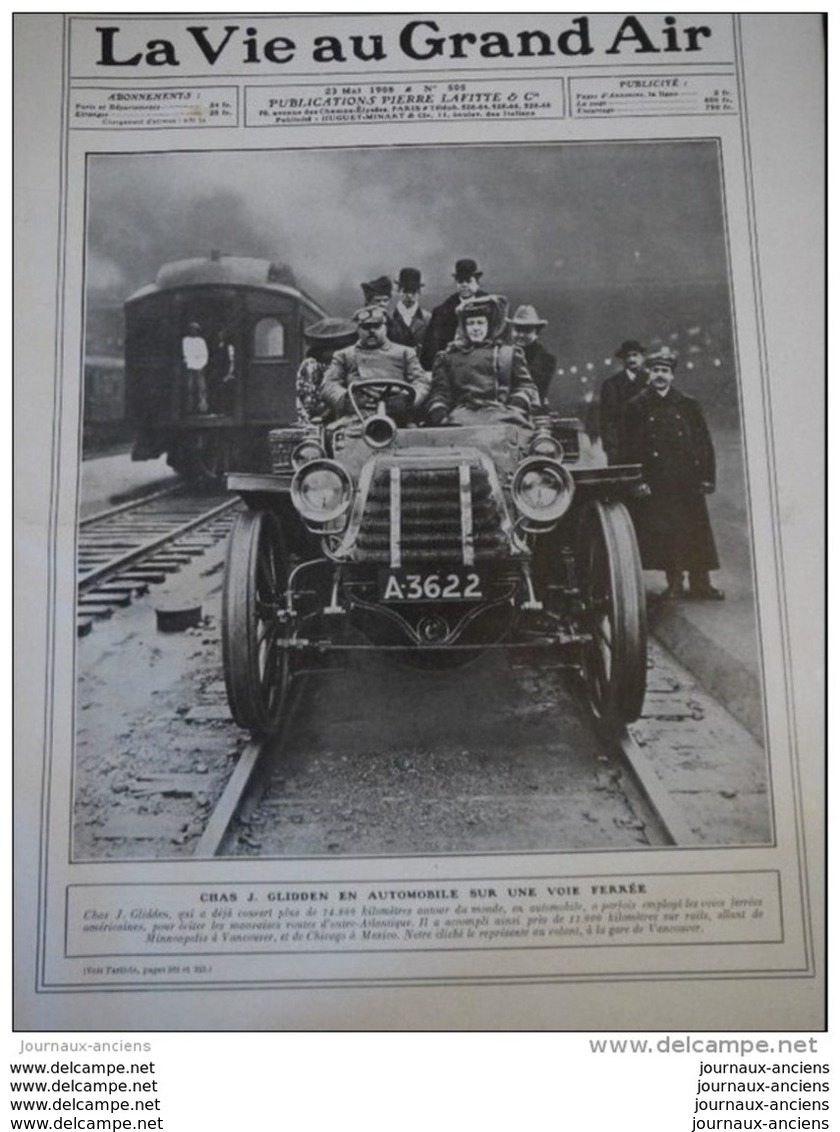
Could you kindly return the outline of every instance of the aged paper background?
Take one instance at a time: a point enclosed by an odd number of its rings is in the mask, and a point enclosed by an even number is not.
[[[767,589],[784,605],[765,623],[765,672],[773,735],[790,743],[789,779],[775,797],[788,889],[804,938],[787,940],[783,977],[763,978],[775,965],[770,954],[736,965],[741,975],[710,978],[708,958],[697,956],[703,979],[673,978],[653,962],[650,977],[581,978],[544,980],[538,967],[518,986],[503,985],[528,971],[500,954],[481,957],[487,984],[469,984],[464,966],[450,957],[426,969],[422,978],[398,959],[336,960],[298,972],[311,990],[284,991],[269,985],[248,993],[216,986],[198,994],[170,989],[145,994],[114,989],[60,990],[56,977],[65,927],[61,883],[45,889],[45,877],[66,868],[66,825],[73,738],[67,727],[73,621],[68,572],[73,566],[78,459],[80,294],[67,281],[79,278],[84,219],[83,200],[65,196],[70,171],[60,84],[70,62],[60,17],[20,17],[16,29],[15,484],[16,622],[15,852],[17,1025],[23,1029],[204,1027],[245,1028],[404,1025],[407,1000],[416,1027],[457,1025],[466,1010],[476,1026],[555,1027],[817,1028],[822,1024],[823,786],[823,506],[822,103],[819,22],[813,18],[742,18],[737,40],[745,86],[742,139],[750,168],[734,194],[748,202],[745,213],[732,209],[733,275],[759,572],[768,563]],[[148,864],[122,868],[117,884],[183,879],[183,867]],[[197,884],[229,879],[219,863],[189,872]],[[381,877],[427,876],[396,862],[382,868]],[[273,882],[296,874],[269,868],[249,876]],[[738,169],[731,139],[724,158],[731,184]],[[778,856],[752,856],[749,867],[779,867]],[[558,876],[583,871],[579,861],[556,861]],[[666,870],[690,872],[695,860],[669,859]],[[488,134],[487,140],[535,137],[521,131]],[[667,125],[652,124],[645,136],[674,136]],[[107,148],[144,148],[122,135]],[[99,881],[105,875],[88,872],[65,879]],[[339,980],[340,986],[313,985],[327,976]],[[300,879],[313,879],[312,866],[301,866]]]

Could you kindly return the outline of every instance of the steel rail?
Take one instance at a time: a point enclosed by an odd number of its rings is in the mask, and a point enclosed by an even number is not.
[[[78,581],[77,586],[80,595],[92,590],[105,578],[149,556],[167,544],[176,540],[192,530],[207,523],[212,519],[238,505],[240,501],[238,497],[234,497],[170,531],[102,564],[83,575]]]
[[[138,508],[148,502],[179,493],[186,494],[187,488],[182,482],[161,489],[157,491],[137,498],[85,517],[80,519],[78,523],[79,528],[103,521],[113,516]]]
[[[285,715],[278,731],[270,735],[253,737],[240,756],[236,766],[214,808],[203,833],[192,855],[198,859],[211,859],[224,853],[235,821],[240,815],[246,801],[252,798],[256,801],[260,795],[260,783],[265,777],[270,761],[282,752],[287,733],[299,706],[301,694],[307,678],[307,673],[299,673],[292,677],[292,685],[287,694]]]
[[[702,844],[701,839],[691,828],[683,813],[675,803],[657,774],[648,756],[626,727],[622,734],[616,738],[616,742],[632,772],[635,780],[646,800],[655,813],[672,844],[681,847]]]

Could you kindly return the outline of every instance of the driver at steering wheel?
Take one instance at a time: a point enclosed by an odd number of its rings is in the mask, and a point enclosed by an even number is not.
[[[334,419],[350,415],[355,411],[348,391],[350,383],[360,381],[397,381],[410,383],[414,389],[386,392],[384,399],[386,412],[398,426],[404,427],[428,395],[432,377],[422,368],[414,348],[392,342],[387,338],[387,315],[380,307],[365,306],[352,315],[358,329],[357,343],[336,352],[324,375],[321,396]],[[375,391],[361,389],[355,395],[356,403],[361,413],[374,413],[381,399]]]

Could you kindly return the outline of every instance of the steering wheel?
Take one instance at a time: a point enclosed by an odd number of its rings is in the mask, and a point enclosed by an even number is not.
[[[359,391],[378,391],[380,406],[387,395],[394,393],[408,393],[411,397],[411,401],[408,407],[414,404],[416,391],[412,383],[401,379],[383,378],[371,378],[352,381],[348,384],[348,394],[353,410],[360,419],[366,419],[356,400],[355,394]]]

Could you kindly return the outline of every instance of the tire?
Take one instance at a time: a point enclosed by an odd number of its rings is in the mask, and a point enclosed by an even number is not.
[[[645,592],[641,565],[634,527],[624,504],[595,502],[581,516],[576,564],[579,588],[584,601],[583,628],[592,637],[583,647],[582,671],[589,707],[599,726],[610,733],[620,729],[640,716],[646,690],[647,642]]]
[[[222,645],[224,673],[228,699],[234,721],[257,735],[277,731],[283,719],[291,676],[289,649],[285,647],[289,630],[281,615],[286,609],[286,588],[289,570],[286,545],[279,520],[272,511],[249,511],[239,516],[230,534],[225,567],[222,609]]]

